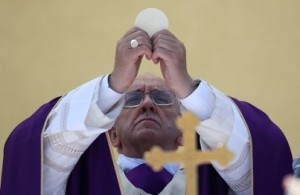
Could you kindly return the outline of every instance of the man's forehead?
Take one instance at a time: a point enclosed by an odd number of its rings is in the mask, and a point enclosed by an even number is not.
[[[169,89],[166,84],[164,80],[161,78],[157,76],[150,74],[145,74],[147,75],[142,75],[137,77],[134,81],[132,85],[130,86],[128,91],[130,91],[140,89],[145,89],[149,88],[150,89],[154,89],[169,90]]]

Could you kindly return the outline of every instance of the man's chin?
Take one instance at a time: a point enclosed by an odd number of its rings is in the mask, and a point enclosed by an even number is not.
[[[160,140],[162,136],[159,134],[159,130],[151,128],[142,128],[144,129],[139,129],[139,130],[135,132],[135,139],[149,144],[153,143],[153,145],[159,141],[159,138]]]
[[[136,134],[136,136],[141,137],[152,138],[152,137],[154,138],[158,136],[159,132],[159,130],[152,128],[141,128],[143,129],[139,129],[135,132]]]

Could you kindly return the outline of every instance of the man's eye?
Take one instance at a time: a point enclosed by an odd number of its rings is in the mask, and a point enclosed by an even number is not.
[[[154,98],[156,103],[159,104],[166,104],[170,103],[170,99],[162,94],[156,94],[155,98]]]
[[[128,97],[125,102],[126,105],[134,105],[139,104],[140,98],[137,96],[130,96],[132,97]]]

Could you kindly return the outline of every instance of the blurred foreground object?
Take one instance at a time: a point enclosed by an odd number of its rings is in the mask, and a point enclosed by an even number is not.
[[[218,162],[221,166],[226,166],[233,158],[233,154],[223,144],[219,144],[219,146],[216,150],[202,152],[196,149],[196,142],[194,130],[199,121],[197,117],[190,112],[184,112],[182,117],[178,118],[177,123],[178,127],[182,130],[184,139],[184,144],[183,149],[175,152],[165,151],[158,147],[153,147],[150,152],[147,152],[145,156],[146,162],[149,163],[154,171],[159,171],[162,167],[163,164],[171,162],[179,162],[183,163],[187,176],[187,194],[190,195],[198,194],[199,189],[196,188],[197,174],[197,170],[196,169],[198,165],[210,163],[214,161]]]

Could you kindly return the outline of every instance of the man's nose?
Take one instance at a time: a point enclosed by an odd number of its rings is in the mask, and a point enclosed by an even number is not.
[[[145,94],[144,98],[140,107],[141,111],[144,112],[150,111],[152,112],[156,112],[156,106],[152,99],[151,98],[149,94]]]

